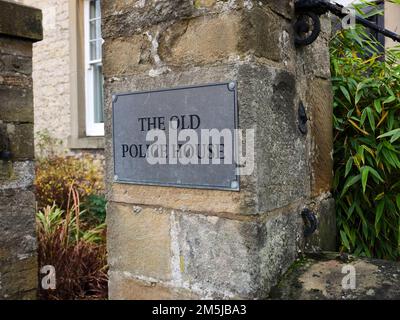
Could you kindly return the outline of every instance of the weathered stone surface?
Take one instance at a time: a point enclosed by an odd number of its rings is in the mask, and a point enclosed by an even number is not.
[[[333,107],[333,101],[331,83],[329,80],[316,79],[309,82],[307,90],[307,104],[312,107],[310,111],[311,133],[311,162],[312,168],[311,172],[312,176],[311,184],[312,192],[312,196],[317,196],[323,193],[328,193],[331,191],[333,178],[333,117],[332,113]]]
[[[293,43],[289,42],[290,23],[282,20],[266,7],[255,7],[250,10],[227,12],[220,15],[212,15],[190,19],[181,20],[164,26],[150,27],[145,31],[135,34],[114,36],[104,44],[104,75],[109,76],[115,76],[136,74],[156,69],[173,70],[195,65],[214,65],[220,62],[229,62],[249,59],[249,55],[255,58],[264,58],[279,62],[289,63],[293,57],[287,54],[293,49]],[[114,55],[113,52],[119,52],[119,55]]]
[[[4,1],[0,1],[0,34],[21,38],[28,39],[34,41],[42,40],[43,36],[42,31],[42,14],[40,10],[36,9],[12,2]]]
[[[322,30],[321,35],[315,42],[308,46],[302,46],[297,48],[297,53],[298,57],[297,62],[297,68],[302,70],[306,74],[310,77],[318,77],[329,80],[331,75],[330,74],[330,60],[328,46],[328,41],[330,37],[331,23],[329,16],[322,16],[321,21]]]
[[[274,11],[287,18],[290,19],[293,17],[294,13],[294,1],[271,0],[261,0],[258,2],[260,2],[267,5],[268,6]]]
[[[265,297],[270,287],[276,284],[278,277],[285,272],[298,256],[302,246],[301,241],[303,229],[298,208],[294,207],[288,212],[278,212],[270,217],[241,221],[199,214],[190,214],[180,211],[125,205],[111,204],[108,209],[108,251],[112,253],[109,258],[110,268],[110,299],[155,297],[161,299],[175,298],[176,294],[170,292],[171,288],[175,290],[183,289],[201,298],[255,298]],[[144,286],[143,292],[136,292]]]
[[[171,278],[170,259],[171,245],[170,236],[170,217],[161,210],[148,209],[144,209],[130,205],[120,205],[113,203],[109,203],[107,213],[108,235],[107,239],[108,251],[113,253],[108,260],[111,270],[121,270],[129,272],[137,276],[142,276],[164,280],[168,280]]]
[[[107,37],[130,36],[136,33],[143,28],[160,23],[165,22],[172,21],[176,19],[182,19],[191,15],[193,8],[191,1],[183,0],[168,1],[164,0],[155,2],[151,1],[130,0],[128,1],[105,1],[102,5],[102,21],[103,37],[107,38]]]
[[[167,287],[155,282],[143,281],[132,278],[129,274],[121,272],[110,272],[109,275],[110,280],[109,291],[110,299],[115,300],[188,300],[199,299],[199,297],[190,291],[176,288]]]
[[[32,57],[32,42],[28,40],[20,39],[18,40],[20,41],[14,41],[13,38],[12,38],[5,36],[0,35],[0,53],[3,54],[14,55],[26,57]]]
[[[250,191],[256,195],[255,204],[258,212],[264,212],[283,207],[300,198],[308,192],[308,179],[305,137],[299,132],[297,125],[296,92],[295,77],[290,73],[280,69],[261,67],[254,65],[243,65],[239,71],[239,99],[240,107],[239,112],[240,128],[252,128],[256,129],[256,156],[255,160],[256,166],[254,176],[250,177],[254,179],[251,185],[254,189]],[[244,181],[244,190],[249,187],[248,181]]]
[[[35,198],[33,192],[29,190],[19,189],[8,189],[4,190],[0,190],[0,199],[1,219],[0,228],[2,236],[1,241],[2,250],[12,251],[14,256],[23,255],[25,251],[32,253],[36,248],[36,244],[34,228],[35,224]],[[7,247],[2,244],[8,243]],[[26,242],[22,240],[26,238]]]
[[[10,140],[10,152],[11,150],[13,160],[17,161],[30,159],[34,159],[34,152],[33,129],[33,123],[28,124],[7,124],[7,130],[8,136]]]
[[[24,88],[8,88],[0,86],[0,102],[1,100],[0,108],[1,120],[8,122],[14,121],[21,122],[28,122],[33,123],[33,98],[32,91]]]
[[[33,289],[37,287],[37,269],[38,269],[36,256],[32,254],[32,257],[22,259],[14,261],[8,261],[8,265],[12,265],[13,269],[4,269],[0,267],[1,282],[2,286],[0,289],[0,300],[29,300],[36,299],[36,290]]]
[[[111,75],[115,76],[117,75],[132,74],[148,70],[153,62],[151,59],[151,44],[146,35],[136,35],[129,38],[119,38],[108,41],[103,45],[104,55],[105,57],[103,65],[103,71],[105,75]],[[119,52],[119,55],[113,55],[113,52]]]
[[[278,62],[291,59],[284,54],[294,49],[293,44],[290,45],[289,37],[289,33],[291,29],[291,24],[282,19],[271,11],[264,8],[254,8],[243,13],[242,20],[242,27],[240,36],[242,41],[239,45],[241,51],[254,53],[255,56],[262,57]]]
[[[326,195],[321,195],[321,197],[315,200],[309,207],[316,215],[318,221],[318,225],[317,229],[314,234],[307,238],[306,247],[306,252],[334,251],[337,249],[337,231],[336,227],[335,204],[335,200],[330,197],[326,198]]]
[[[29,291],[33,291],[37,285],[37,268],[36,247],[35,224],[35,198],[33,192],[23,189],[7,189],[5,190],[0,190],[0,232],[1,236],[0,241],[0,300],[5,299],[11,299],[34,298],[33,294],[28,295],[24,294]]]
[[[239,56],[243,56],[251,53],[258,57],[264,57],[278,62],[282,60],[283,55],[281,51],[283,48],[275,43],[280,43],[285,31],[285,24],[278,23],[279,19],[274,14],[267,10],[262,8],[256,8],[251,10],[242,12],[235,12],[218,16],[211,16],[187,21],[187,20],[175,24],[162,33],[160,40],[160,58],[168,64],[176,65],[189,64],[214,64],[221,61],[235,60]]]
[[[7,175],[7,179],[0,179],[0,190],[13,189],[17,189],[28,188],[32,186],[34,181],[34,174],[35,174],[33,161],[9,162],[2,161],[3,168],[6,168],[10,171]]]
[[[240,194],[236,192],[230,192],[214,190],[207,190],[175,188],[151,186],[139,185],[132,185],[114,184],[111,188],[111,192],[109,196],[112,201],[123,203],[134,203],[138,205],[161,207],[185,211],[189,211],[208,212],[221,215],[228,214],[238,215],[241,211],[240,202]]]
[[[0,72],[5,73],[14,73],[27,75],[31,75],[32,71],[32,62],[30,57],[20,56],[13,54],[1,54],[0,57]]]
[[[213,16],[191,20],[186,20],[173,25],[160,35],[160,58],[168,64],[208,64],[215,63],[219,61],[227,60],[230,56],[240,53],[238,48],[240,33],[240,15],[236,14],[228,14],[221,16]],[[219,33],[214,31],[219,29]]]
[[[222,298],[262,298],[276,282],[280,275],[285,272],[297,257],[301,246],[302,228],[301,219],[295,209],[293,212],[278,214],[260,221],[256,220],[246,222],[196,214],[192,215],[177,213],[173,214],[172,237],[174,252],[176,279],[182,281],[184,287],[188,287],[197,292],[201,292],[202,297],[217,299]]]
[[[400,264],[397,262],[393,262],[381,260],[356,258],[351,256],[341,255],[333,253],[326,253],[319,255],[311,255],[293,265],[290,270],[276,288],[272,291],[271,298],[276,299],[322,300],[383,300],[400,299]],[[355,271],[355,289],[347,289],[341,285],[344,278],[349,276],[349,267]],[[347,278],[344,283],[348,284]]]
[[[32,78],[28,76],[16,74],[17,73],[3,73],[0,77],[0,85],[3,86],[16,87],[27,88],[31,88],[32,86]]]
[[[36,299],[36,290],[38,282],[37,247],[35,229],[35,196],[33,192],[34,171],[33,124],[32,64],[32,43],[42,38],[41,19],[41,11],[14,3],[0,0],[0,152],[9,152],[12,156],[0,161],[0,299]]]

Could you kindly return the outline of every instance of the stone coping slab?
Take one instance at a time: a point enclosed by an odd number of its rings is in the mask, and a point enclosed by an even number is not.
[[[26,39],[35,42],[43,39],[42,18],[42,14],[41,10],[9,1],[0,0],[0,35],[8,36]]]
[[[374,259],[360,258],[345,254],[327,252],[318,254],[310,254],[293,265],[275,288],[271,291],[270,298],[278,300],[379,300],[396,300],[400,299],[400,263],[398,262]],[[354,282],[349,278],[354,276]]]

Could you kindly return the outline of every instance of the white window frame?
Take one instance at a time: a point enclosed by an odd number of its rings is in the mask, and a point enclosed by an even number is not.
[[[85,112],[86,132],[86,136],[104,136],[104,123],[95,123],[94,96],[93,94],[94,90],[93,75],[94,71],[93,64],[100,63],[103,61],[101,59],[94,61],[90,60],[90,0],[84,0],[84,38],[85,44],[84,48],[85,52],[84,57],[85,55]]]

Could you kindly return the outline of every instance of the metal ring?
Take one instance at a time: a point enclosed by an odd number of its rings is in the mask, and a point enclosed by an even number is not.
[[[321,23],[319,17],[316,13],[312,12],[301,12],[297,17],[297,19],[294,25],[295,35],[295,45],[309,45],[315,41],[318,37],[321,31]],[[304,37],[305,34],[309,33],[311,32],[308,36]],[[310,26],[309,20],[311,19],[312,24]]]

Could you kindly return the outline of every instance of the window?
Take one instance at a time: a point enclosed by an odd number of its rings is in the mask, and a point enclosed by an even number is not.
[[[86,136],[103,136],[104,134],[103,96],[103,85],[102,62],[102,48],[103,40],[101,34],[101,15],[100,0],[85,0],[84,9],[85,56],[85,79],[86,127]]]

